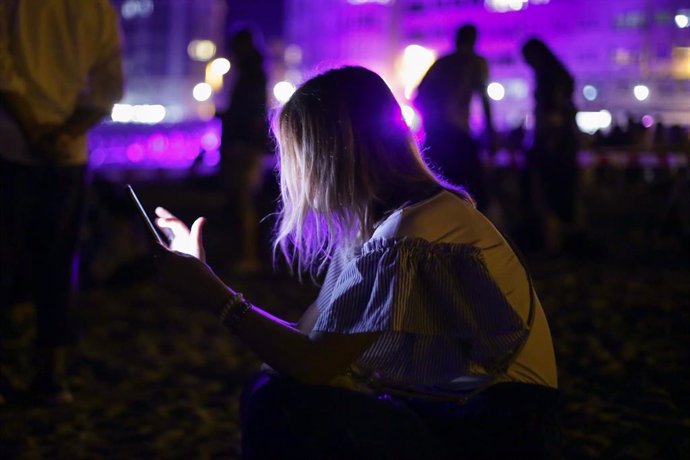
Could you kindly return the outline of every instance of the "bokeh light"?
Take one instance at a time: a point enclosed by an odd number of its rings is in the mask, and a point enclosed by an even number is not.
[[[410,129],[414,132],[418,131],[421,126],[421,119],[415,109],[409,105],[405,104],[401,104],[401,111],[405,122]]]
[[[675,23],[678,28],[686,28],[690,27],[690,13],[679,12],[674,16]]]
[[[654,124],[655,121],[653,116],[646,114],[641,119],[641,121],[642,125],[646,128],[651,128]]]
[[[190,58],[194,60],[200,61],[204,62],[210,60],[215,55],[216,51],[216,45],[212,41],[208,40],[192,40],[189,44],[187,48],[187,52]]]
[[[274,85],[273,90],[273,94],[278,102],[283,103],[288,101],[296,89],[292,83],[288,81],[280,81]]]
[[[580,130],[585,133],[592,134],[601,129],[605,129],[609,128],[612,122],[612,118],[611,113],[607,110],[602,110],[593,112],[583,111],[576,113],[576,122]]]
[[[633,93],[635,98],[639,101],[643,101],[649,98],[650,92],[649,88],[645,85],[639,84],[641,85],[636,85],[633,89]]]
[[[420,82],[429,68],[434,62],[436,58],[436,53],[432,50],[416,44],[411,44],[405,48],[402,58],[401,67],[399,73],[399,78],[403,84],[405,98],[410,99],[415,88]]]
[[[115,104],[112,109],[111,114],[112,121],[119,123],[138,123],[153,124],[158,123],[164,120],[166,116],[166,109],[163,105],[157,104],[129,105],[131,104]]]
[[[505,96],[505,90],[504,86],[500,83],[496,82],[491,82],[487,87],[487,93],[489,97],[493,100],[498,101],[502,100]]]
[[[588,101],[595,101],[598,96],[598,92],[597,88],[592,85],[585,85],[582,90],[583,97]]]
[[[213,60],[210,64],[210,69],[214,74],[219,75],[224,75],[229,72],[231,68],[231,64],[229,60],[221,57],[222,58],[217,58]]]
[[[207,101],[211,96],[213,92],[211,85],[205,82],[202,82],[195,85],[192,92],[194,99],[200,102]]]
[[[127,20],[137,18],[135,17],[145,18],[151,15],[154,10],[154,4],[152,0],[126,0],[122,5],[120,11],[123,19]]]

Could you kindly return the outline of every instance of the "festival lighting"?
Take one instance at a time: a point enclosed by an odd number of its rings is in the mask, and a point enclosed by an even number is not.
[[[582,90],[583,96],[587,101],[595,101],[598,96],[598,92],[597,88],[592,85],[585,85]]]
[[[497,12],[519,11],[527,7],[528,0],[485,0],[485,7],[490,10]]]
[[[273,93],[277,101],[278,101],[282,104],[286,103],[290,98],[296,89],[292,83],[288,81],[280,81],[274,85],[273,89]]]
[[[216,51],[216,45],[212,41],[208,40],[194,40],[189,43],[187,49],[187,53],[193,60],[200,61],[204,62],[210,60],[215,55]]]
[[[676,26],[679,28],[686,28],[690,27],[690,11],[682,10],[676,14],[674,18]]]
[[[135,18],[136,17],[145,18],[151,15],[154,9],[154,5],[152,0],[126,0],[122,5],[120,10],[122,18],[126,20]]]
[[[496,82],[491,82],[487,87],[487,93],[489,97],[493,100],[498,101],[502,100],[505,96],[505,90],[504,86],[500,83]]]
[[[204,152],[203,157],[203,163],[208,167],[213,167],[217,166],[220,162],[220,150],[214,150],[212,151],[208,151]]]
[[[639,84],[641,85],[636,85],[633,89],[633,93],[635,98],[639,101],[644,101],[649,97],[650,93],[650,92],[649,88],[645,85]]]
[[[421,125],[421,119],[415,109],[409,105],[405,104],[401,104],[401,109],[404,120],[408,127],[414,132],[418,131]]]
[[[380,4],[384,5],[389,4],[393,2],[393,0],[348,0],[348,3],[355,5],[368,4]]]
[[[219,92],[223,85],[223,76],[230,70],[231,66],[230,62],[225,58],[217,58],[207,63],[205,71],[205,82],[210,85],[213,92]]]
[[[642,125],[646,128],[651,128],[655,122],[654,117],[648,114],[645,114],[641,119]]]
[[[166,115],[166,110],[164,106],[158,104],[148,105],[115,104],[112,109],[111,114],[112,121],[120,123],[134,123],[155,124],[164,120]]]
[[[216,150],[220,148],[221,140],[220,136],[216,131],[209,130],[201,136],[200,141],[201,146],[205,152],[212,151]]]
[[[115,122],[127,123],[132,121],[134,117],[134,106],[127,104],[114,104],[111,113],[111,119]]]
[[[200,102],[207,101],[211,96],[213,92],[211,85],[205,82],[202,82],[195,85],[193,89],[192,94],[195,100]]]
[[[612,119],[611,113],[607,110],[603,110],[596,112],[581,111],[576,114],[576,122],[580,130],[591,135],[600,129],[606,129],[611,125]]]
[[[210,69],[214,74],[219,75],[224,75],[228,73],[231,68],[231,64],[229,60],[221,57],[222,58],[217,58],[210,62]]]
[[[410,99],[414,90],[426,73],[430,66],[434,63],[436,56],[435,52],[417,44],[413,44],[406,47],[403,53],[401,66],[399,77],[403,84],[404,88],[404,94],[407,99]]]

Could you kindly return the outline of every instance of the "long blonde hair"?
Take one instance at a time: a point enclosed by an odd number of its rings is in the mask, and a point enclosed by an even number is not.
[[[301,273],[307,271],[314,275],[322,271],[337,247],[354,247],[370,237],[381,210],[387,210],[409,191],[443,184],[427,167],[411,134],[403,119],[400,107],[386,84],[376,73],[361,67],[345,67],[330,70],[307,81],[292,96],[273,120],[273,131],[278,142],[280,181],[282,206],[278,213],[273,251],[282,252],[291,267]]]

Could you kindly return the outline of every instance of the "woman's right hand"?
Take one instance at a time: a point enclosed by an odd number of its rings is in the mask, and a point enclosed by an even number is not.
[[[177,217],[164,208],[156,207],[155,212],[157,218],[156,223],[161,229],[166,230],[166,234],[170,237],[170,242],[168,249],[195,257],[205,263],[206,258],[202,234],[203,227],[206,222],[206,218],[202,217],[197,218],[190,228]]]
[[[154,262],[156,266],[160,283],[164,287],[182,298],[185,302],[202,307],[216,314],[232,293],[219,277],[201,260],[196,256],[178,251],[170,250],[161,244],[154,247]]]

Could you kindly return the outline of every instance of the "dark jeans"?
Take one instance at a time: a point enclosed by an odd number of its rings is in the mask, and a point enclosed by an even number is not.
[[[287,378],[259,372],[245,386],[241,401],[242,457],[247,460],[266,459],[417,459],[560,459],[559,395],[557,390],[536,385],[505,383],[496,385],[461,406],[445,403],[402,400],[388,396],[377,397],[334,387],[304,385]]]
[[[34,301],[36,308],[37,346],[49,348],[66,345],[74,341],[75,337],[71,311],[77,279],[76,254],[86,197],[86,166],[27,166],[0,160],[0,315],[4,316],[8,307],[15,301],[28,298]]]

